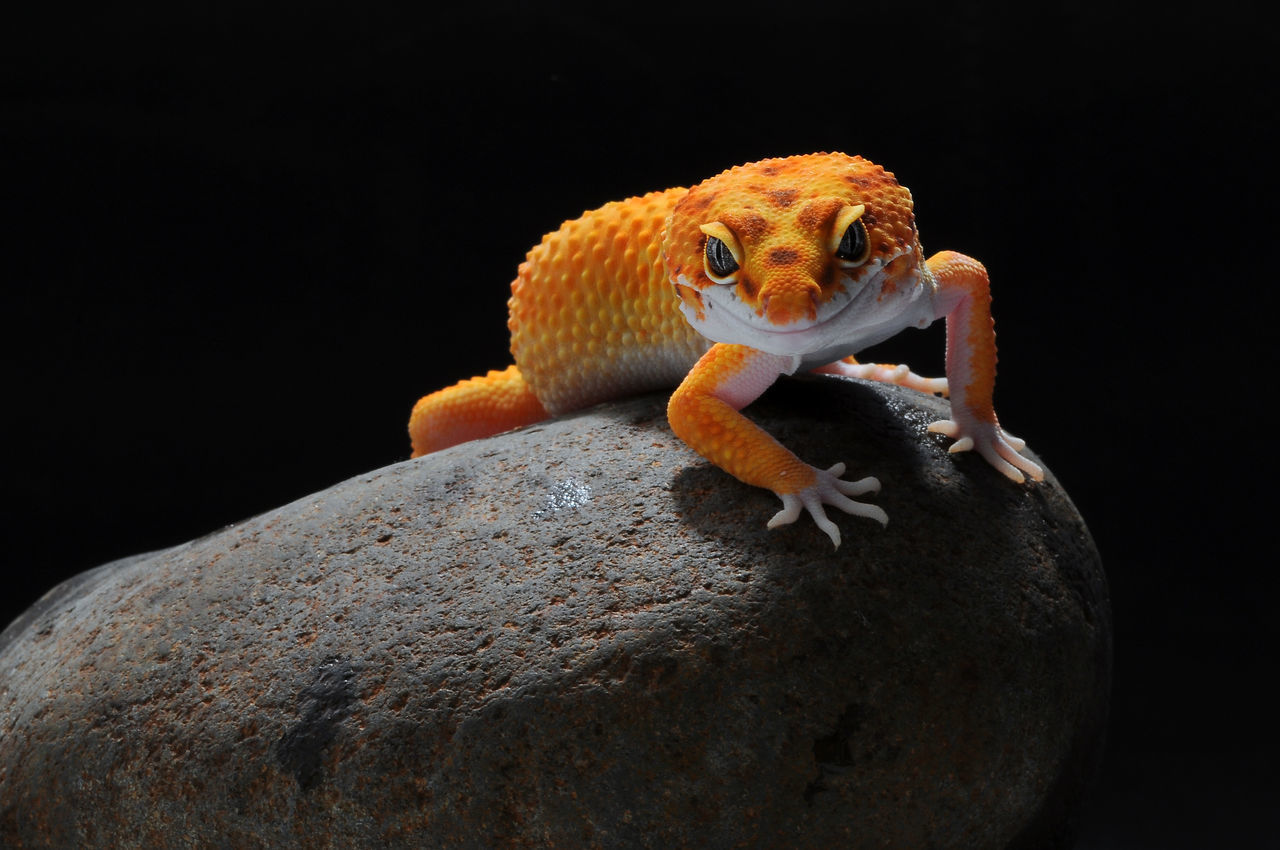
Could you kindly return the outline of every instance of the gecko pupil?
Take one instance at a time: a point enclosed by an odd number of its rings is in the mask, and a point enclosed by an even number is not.
[[[738,264],[728,247],[721,239],[714,237],[708,237],[705,250],[708,268],[715,275],[719,277],[727,277],[739,268]]]
[[[855,220],[848,227],[836,251],[836,256],[840,259],[855,262],[864,259],[867,246],[867,236],[864,225],[859,221]]]

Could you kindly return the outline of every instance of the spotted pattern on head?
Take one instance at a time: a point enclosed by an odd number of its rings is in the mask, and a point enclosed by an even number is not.
[[[924,263],[915,228],[911,195],[889,171],[861,157],[838,154],[815,154],[765,160],[733,168],[692,187],[676,205],[664,231],[663,258],[671,281],[683,302],[700,311],[703,305],[698,291],[717,286],[734,286],[741,301],[776,325],[817,316],[820,306],[838,293],[847,277],[829,247],[838,243],[841,235],[831,233],[842,210],[861,204],[866,208],[857,219],[866,230],[868,250],[865,262],[889,266],[883,286],[891,290],[898,276],[909,274]],[[740,268],[728,282],[715,282],[703,268],[709,223],[729,228],[741,251]]]

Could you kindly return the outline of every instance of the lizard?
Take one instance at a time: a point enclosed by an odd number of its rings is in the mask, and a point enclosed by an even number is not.
[[[514,365],[426,395],[413,406],[409,426],[413,458],[608,400],[675,386],[666,410],[672,431],[704,458],[745,483],[772,490],[783,502],[767,528],[793,523],[804,509],[838,549],[842,537],[825,506],[888,524],[883,508],[851,497],[880,491],[876,477],[846,480],[844,463],[823,469],[807,464],[740,412],[782,376],[808,370],[887,382],[950,396],[952,418],[931,423],[928,430],[953,438],[950,452],[974,450],[1012,481],[1043,480],[1043,469],[1022,454],[1026,443],[1001,428],[992,405],[997,355],[988,272],[978,260],[947,250],[925,258],[916,228],[912,195],[890,171],[858,155],[821,153],[760,160],[729,169],[689,188],[674,188],[610,203],[565,223],[529,251],[511,286],[508,323]],[[909,327],[923,328],[944,317],[946,328],[946,379],[922,378],[902,365],[859,363],[853,355]]]

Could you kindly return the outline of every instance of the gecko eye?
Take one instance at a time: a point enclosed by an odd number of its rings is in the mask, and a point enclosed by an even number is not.
[[[725,282],[719,279],[727,278],[739,268],[738,262],[724,241],[714,236],[708,236],[705,249],[706,268],[710,276],[717,282]]]
[[[867,234],[864,226],[858,219],[849,224],[835,252],[835,256],[839,259],[854,264],[859,264],[867,258],[868,252],[868,243]]]

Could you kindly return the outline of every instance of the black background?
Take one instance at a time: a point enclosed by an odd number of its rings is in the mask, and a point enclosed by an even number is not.
[[[488,2],[434,10],[227,2],[41,13],[39,19],[10,18],[0,38],[0,115],[6,484],[3,622],[65,576],[115,558],[179,543],[407,456],[406,418],[418,395],[508,361],[504,300],[517,263],[545,231],[603,201],[700,180],[741,161],[824,149],[860,153],[890,168],[913,190],[925,250],[957,249],[982,259],[991,271],[1002,356],[996,402],[1002,421],[1050,463],[1089,522],[1109,571],[1117,639],[1110,748],[1080,847],[1280,847],[1275,721],[1274,539],[1263,503],[1274,488],[1269,452],[1275,276],[1264,264],[1275,240],[1275,30],[1230,4],[1148,12],[1113,2],[914,5],[898,3],[613,5]],[[941,327],[885,343],[879,355],[941,373]]]

